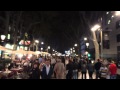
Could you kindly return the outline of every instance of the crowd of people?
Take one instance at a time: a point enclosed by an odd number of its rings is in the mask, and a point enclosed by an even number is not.
[[[87,72],[89,76],[89,79],[117,79],[117,66],[114,61],[110,61],[102,60],[99,59],[94,61],[94,63],[90,60],[84,59],[80,59],[77,57],[57,57],[59,56],[44,57],[40,55],[39,58],[32,58],[29,60],[22,60],[21,64],[22,63],[24,68],[24,72],[28,74],[29,78],[27,79],[78,79],[80,73],[82,77],[81,79],[87,79]],[[9,69],[13,67],[14,65],[11,63],[9,67]],[[93,76],[94,75],[97,77],[93,78]]]

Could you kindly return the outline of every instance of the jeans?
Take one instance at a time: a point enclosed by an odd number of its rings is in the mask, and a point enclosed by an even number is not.
[[[100,76],[99,70],[96,70],[96,78],[97,80]]]
[[[116,75],[110,75],[110,79],[116,79]]]
[[[89,73],[89,79],[93,79],[92,74],[93,76],[93,72],[91,71],[87,72]]]
[[[77,70],[73,70],[73,79],[78,79],[78,74]]]
[[[86,78],[86,72],[82,72],[82,80],[84,75],[85,80]]]

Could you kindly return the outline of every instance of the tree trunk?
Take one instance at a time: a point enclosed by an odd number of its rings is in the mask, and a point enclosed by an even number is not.
[[[100,54],[98,53],[100,53],[99,49],[99,45],[96,37],[95,32],[92,31],[93,38],[93,42],[95,47],[95,60],[100,58]]]
[[[10,12],[8,11],[4,12],[6,13],[6,17],[5,24],[5,33],[7,39],[8,29],[9,31],[9,26],[10,16]]]

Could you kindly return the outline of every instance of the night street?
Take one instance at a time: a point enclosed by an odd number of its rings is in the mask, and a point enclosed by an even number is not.
[[[86,79],[116,79],[120,76],[120,18],[120,11],[0,11],[0,79],[82,79],[82,75],[87,75]],[[81,73],[77,76],[78,71]]]

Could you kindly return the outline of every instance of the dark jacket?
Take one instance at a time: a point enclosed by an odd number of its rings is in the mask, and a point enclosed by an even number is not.
[[[97,72],[99,70],[101,66],[101,62],[96,62],[98,63],[95,63],[94,67]]]
[[[30,74],[30,79],[40,79],[40,72],[39,68],[34,68],[31,70],[32,74]]]
[[[78,63],[77,62],[73,62],[73,70],[78,70],[79,68]]]
[[[50,70],[47,76],[46,70],[46,66],[44,66],[42,72],[42,79],[51,79],[53,72],[53,68],[54,67],[50,66]]]
[[[88,72],[94,72],[94,65],[91,63],[90,62],[87,66]]]

